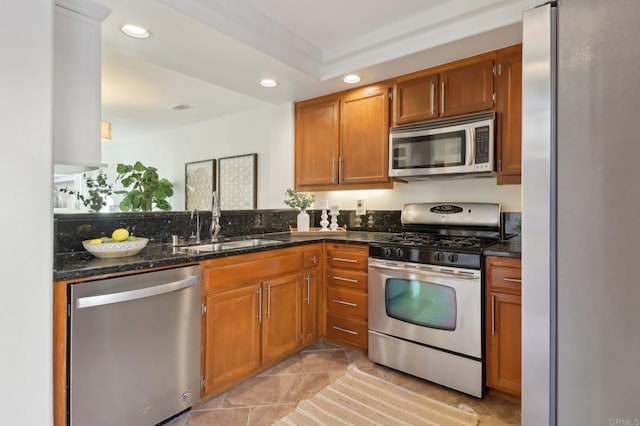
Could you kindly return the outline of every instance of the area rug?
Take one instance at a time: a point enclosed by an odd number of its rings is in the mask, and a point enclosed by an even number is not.
[[[478,425],[478,415],[445,404],[418,394],[363,372],[351,365],[346,374],[309,399],[300,401],[295,410],[273,424],[279,426],[290,425],[381,425],[385,426],[398,425]]]

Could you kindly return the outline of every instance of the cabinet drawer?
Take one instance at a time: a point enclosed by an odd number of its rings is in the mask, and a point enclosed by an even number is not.
[[[491,273],[490,288],[493,290],[506,290],[519,293],[521,292],[521,269],[505,268],[492,268]]]
[[[231,256],[202,262],[202,271],[203,287],[205,292],[222,290],[237,287],[248,283],[262,280],[272,276],[297,272],[301,267],[301,258],[299,248],[275,250],[243,255]]]
[[[356,317],[363,319],[367,319],[367,308],[368,298],[366,294],[342,288],[328,287],[327,290],[327,308],[329,312],[344,315]]]
[[[346,342],[366,349],[368,345],[368,329],[366,321],[362,320],[339,316],[340,315],[327,314],[327,335],[332,338]]]
[[[304,269],[314,268],[320,266],[321,254],[321,247],[317,247],[319,248],[307,249],[303,252],[302,260]]]
[[[368,287],[368,277],[367,273],[338,269],[327,269],[327,285],[334,286],[340,286],[358,290],[367,291]]]
[[[507,292],[517,294],[521,294],[521,260],[514,258],[488,257],[486,262],[487,280],[487,285],[490,290]]]
[[[356,246],[353,248],[341,246],[334,246],[327,248],[327,266],[333,268],[345,269],[363,271],[367,271],[368,265],[368,246],[361,246],[363,247]]]

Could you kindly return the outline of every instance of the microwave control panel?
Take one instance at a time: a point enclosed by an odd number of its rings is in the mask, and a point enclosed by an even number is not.
[[[476,140],[475,147],[475,164],[479,165],[489,163],[490,147],[489,126],[483,126],[475,128],[475,136]]]

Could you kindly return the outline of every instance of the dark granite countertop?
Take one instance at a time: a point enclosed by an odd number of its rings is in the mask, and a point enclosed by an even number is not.
[[[263,234],[254,237],[283,241],[279,244],[241,248],[217,252],[199,253],[186,253],[168,244],[149,244],[139,255],[110,259],[98,259],[86,251],[57,254],[54,260],[54,281],[58,281],[82,278],[133,271],[150,268],[183,264],[194,264],[204,260],[242,254],[296,246],[325,241],[337,241],[344,243],[364,244],[389,237],[390,233],[350,231],[345,234],[333,236],[328,235],[310,236],[292,236],[288,233]],[[255,236],[247,236],[244,238],[252,238]]]
[[[500,241],[484,249],[483,254],[486,256],[493,256],[508,257],[521,258],[521,237],[518,235],[510,239],[501,241]]]

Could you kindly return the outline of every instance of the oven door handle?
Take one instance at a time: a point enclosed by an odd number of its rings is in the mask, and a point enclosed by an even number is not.
[[[460,279],[469,280],[479,280],[479,277],[469,274],[469,275],[462,273],[449,272],[438,270],[414,269],[410,269],[399,267],[385,265],[372,264],[368,265],[373,268],[385,270],[400,271],[400,272],[409,273],[413,272],[417,273],[421,273],[425,275],[435,275],[448,277],[452,277]]]

